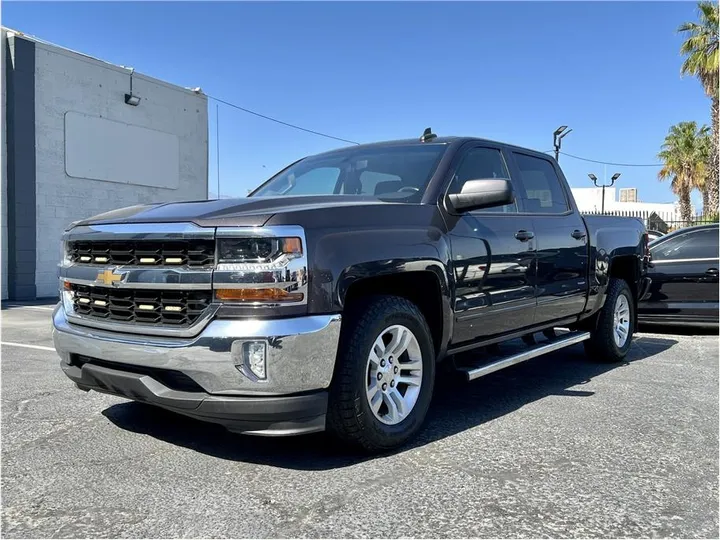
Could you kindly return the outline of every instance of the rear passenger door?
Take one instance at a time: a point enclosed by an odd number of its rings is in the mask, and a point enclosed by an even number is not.
[[[576,316],[583,311],[587,297],[588,287],[587,281],[589,252],[586,226],[578,211],[572,205],[562,173],[552,160],[530,153],[512,150],[513,177],[518,179],[520,184],[517,195],[524,214],[531,220],[536,239],[536,256],[537,266],[535,278],[537,307],[534,323],[539,324]]]
[[[467,212],[447,217],[452,256],[452,264],[456,285],[454,304],[455,316],[453,344],[457,345],[524,328],[532,324],[535,310],[534,275],[534,262],[535,252],[531,218],[519,214],[517,203],[505,206]],[[462,151],[452,168],[448,194],[459,193],[466,181],[490,178],[510,178],[506,157],[500,147],[489,144],[477,145],[473,144]]]

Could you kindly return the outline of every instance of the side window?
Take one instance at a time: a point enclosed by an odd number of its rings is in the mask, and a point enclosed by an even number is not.
[[[373,195],[377,195],[397,192],[403,185],[401,178],[396,175],[370,171],[363,171],[359,178],[361,186],[360,194]]]
[[[460,193],[462,187],[466,181],[471,180],[494,178],[500,178],[511,179],[502,155],[500,151],[496,149],[479,147],[470,149],[463,157],[456,170],[448,190],[448,194]],[[483,209],[482,212],[508,213],[517,213],[517,206],[514,202],[513,204],[502,206]]]
[[[551,162],[541,158],[518,153],[514,153],[515,160],[518,166],[525,193],[517,195],[524,199],[524,207],[526,211],[536,213],[549,213],[556,214],[566,212],[569,208],[567,200],[562,188],[561,183]]]
[[[718,230],[708,229],[710,230],[702,230],[679,235],[657,245],[652,248],[652,259],[658,261],[666,260],[687,259],[718,258]]]
[[[335,187],[340,173],[339,168],[323,167],[311,169],[311,170],[297,177],[288,177],[288,181],[293,185],[286,191],[282,194],[295,195],[312,195],[333,193]]]

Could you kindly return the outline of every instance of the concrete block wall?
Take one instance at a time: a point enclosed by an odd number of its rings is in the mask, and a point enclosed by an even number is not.
[[[130,70],[32,39],[35,49],[34,83],[35,149],[35,284],[37,298],[57,295],[57,266],[62,232],[71,222],[114,209],[142,203],[205,199],[207,195],[208,121],[206,96],[138,73],[132,75],[133,94],[141,98],[139,106],[130,106],[123,101],[130,88]],[[174,187],[154,187],[133,184],[131,178],[108,181],[71,177],[66,174],[65,135],[65,113],[73,112],[175,135],[179,144],[179,176]],[[29,39],[23,36],[14,39]]]

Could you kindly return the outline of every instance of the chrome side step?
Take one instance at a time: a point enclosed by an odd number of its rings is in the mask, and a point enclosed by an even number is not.
[[[461,368],[466,373],[468,381],[476,379],[494,372],[531,359],[546,354],[584,341],[590,338],[590,332],[572,332],[561,336],[548,343],[542,343],[523,351],[478,367]]]

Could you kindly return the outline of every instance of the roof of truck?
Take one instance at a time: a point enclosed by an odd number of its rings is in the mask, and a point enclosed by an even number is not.
[[[438,144],[446,144],[455,143],[459,145],[468,142],[488,143],[493,144],[500,145],[516,149],[545,155],[547,157],[552,157],[547,154],[539,151],[514,145],[508,143],[475,137],[465,136],[439,136],[428,141],[423,142],[419,138],[392,140],[360,144],[356,146],[348,146],[324,152],[316,155],[326,155],[345,151],[354,148],[373,148],[385,146],[431,145]]]

